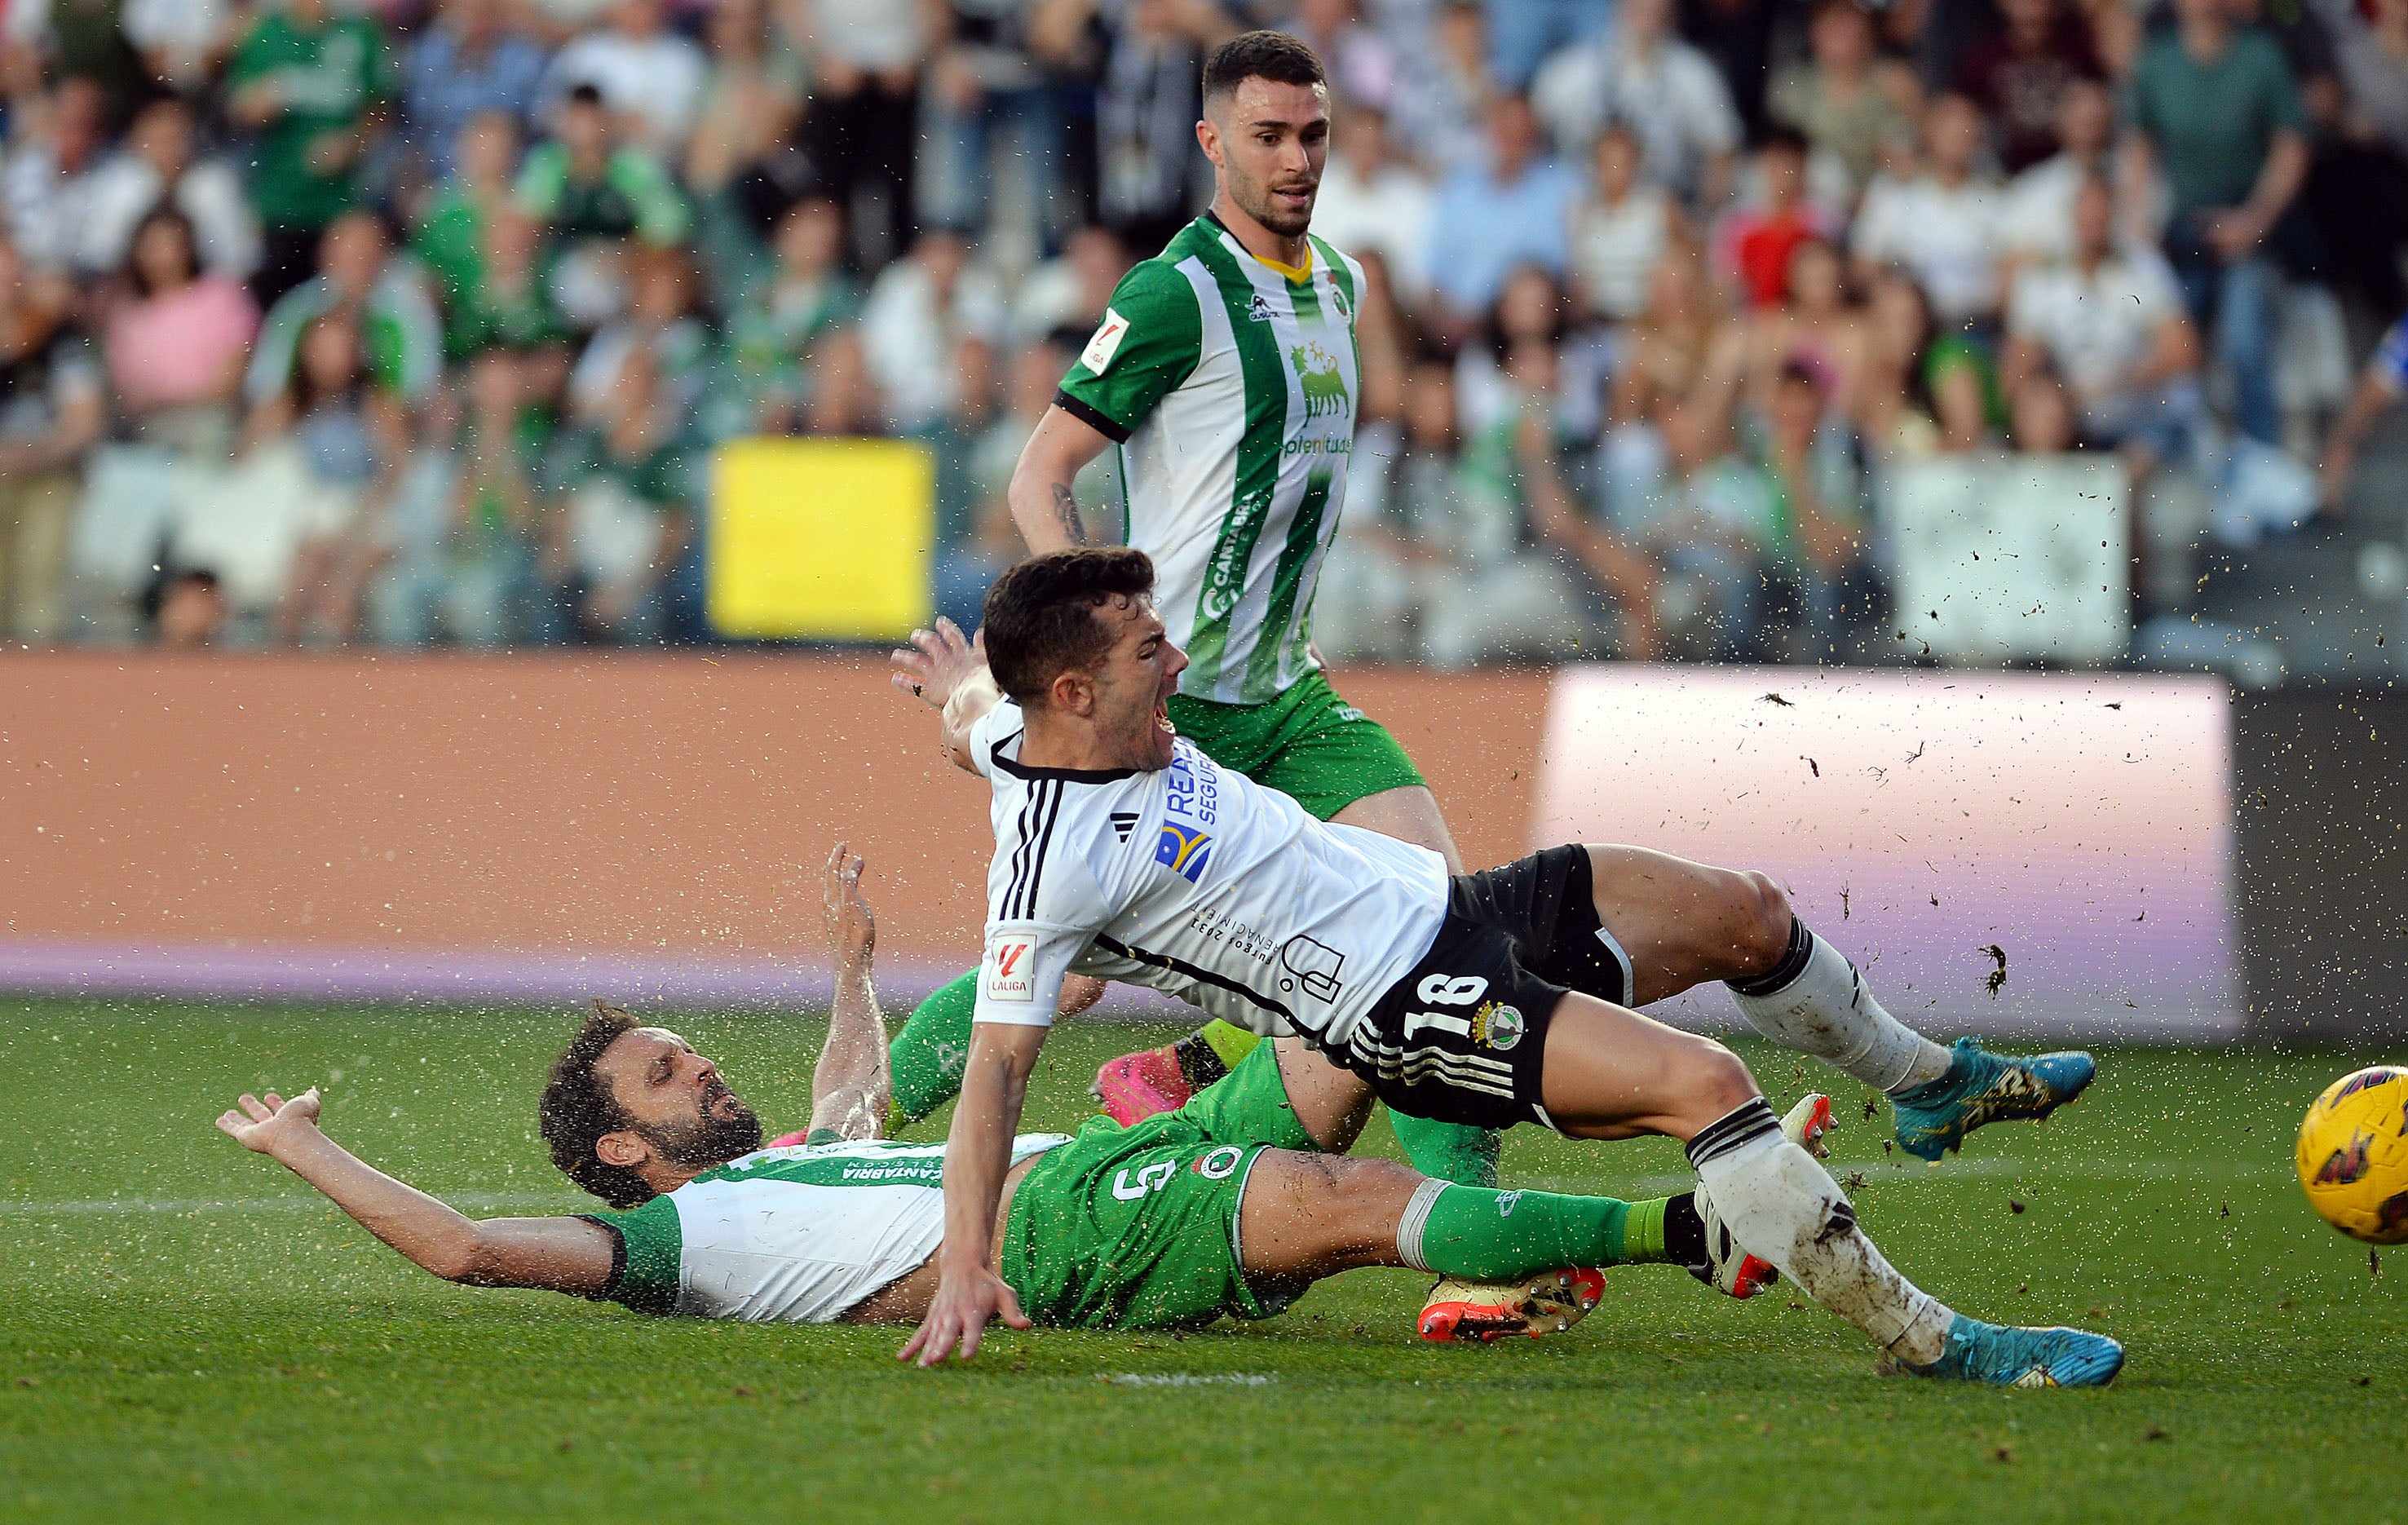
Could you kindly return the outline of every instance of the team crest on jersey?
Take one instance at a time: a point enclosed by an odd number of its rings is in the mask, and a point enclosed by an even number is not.
[[[1520,1042],[1526,1030],[1525,1018],[1515,1006],[1490,1000],[1481,1005],[1473,1014],[1470,1035],[1475,1042],[1500,1052],[1511,1050]]]
[[[1265,296],[1258,292],[1252,295],[1248,311],[1249,319],[1257,322],[1269,322],[1273,320],[1274,311]]]
[[[1350,396],[1337,359],[1317,342],[1308,341],[1290,350],[1290,356],[1306,401],[1306,417],[1311,418],[1343,412],[1350,406]]]
[[[1332,305],[1340,318],[1351,322],[1353,316],[1348,299],[1343,288],[1333,283],[1331,289]]]
[[[1206,1180],[1218,1181],[1226,1179],[1235,1172],[1244,1156],[1244,1149],[1236,1145],[1220,1145],[1198,1157],[1189,1168]]]
[[[1203,830],[1165,823],[1158,835],[1154,853],[1155,862],[1169,868],[1192,884],[1199,883],[1211,856],[1212,838]]]

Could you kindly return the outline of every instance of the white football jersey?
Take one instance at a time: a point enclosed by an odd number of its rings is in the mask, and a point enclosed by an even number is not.
[[[631,1211],[586,1215],[618,1230],[621,1248],[609,1298],[639,1311],[748,1321],[829,1322],[927,1261],[942,1242],[944,1145],[870,1141],[770,1148],[741,1157]],[[1011,1157],[1014,1163],[1070,1141],[1065,1135],[1016,1137]]]
[[[1274,1034],[1293,1029],[1341,1046],[1371,1006],[1427,952],[1442,923],[1450,886],[1444,861],[1437,853],[1376,833],[1317,820],[1288,797],[1220,766],[1184,738],[1163,770],[1079,770],[1025,767],[1018,759],[1024,715],[1006,699],[971,728],[972,757],[993,786],[992,822],[996,840],[976,1008],[977,1021],[1044,1026],[1053,1021],[1064,975],[1070,971],[1166,991],[1242,1029]]]

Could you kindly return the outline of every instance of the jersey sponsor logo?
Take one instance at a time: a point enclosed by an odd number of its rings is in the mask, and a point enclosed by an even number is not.
[[[982,972],[982,997],[992,1001],[1025,1003],[1033,1002],[1035,995],[1033,939],[1007,936],[990,941]]]
[[[1344,988],[1338,976],[1343,968],[1344,955],[1306,934],[1291,938],[1281,949],[1281,962],[1294,978],[1283,977],[1279,984],[1284,992],[1301,986],[1306,993],[1325,1002],[1335,1002]]]
[[[1216,823],[1219,789],[1216,767],[1189,744],[1182,743],[1175,753],[1172,764],[1165,772],[1166,814],[1209,827]]]
[[[1155,862],[1169,868],[1192,884],[1198,883],[1211,857],[1211,837],[1201,830],[1166,822],[1158,833],[1154,853]]]
[[[1234,1173],[1242,1159],[1245,1152],[1241,1146],[1224,1144],[1210,1150],[1196,1159],[1190,1169],[1207,1180],[1217,1181],[1226,1179]]]
[[[1474,1014],[1469,1035],[1473,1041],[1499,1052],[1510,1051],[1520,1042],[1526,1029],[1524,1016],[1516,1007],[1498,1001],[1489,1001],[1481,1005]]]
[[[1510,1217],[1523,1194],[1519,1189],[1501,1193],[1496,1201],[1496,1205],[1500,1217]]]
[[[1345,411],[1352,403],[1337,359],[1316,341],[1308,341],[1290,350],[1290,358],[1306,401],[1306,415],[1309,419]]]
[[[1104,318],[1081,355],[1081,363],[1092,373],[1099,377],[1108,369],[1130,326],[1129,321],[1109,307]]]
[[[1123,1201],[1137,1201],[1166,1187],[1178,1172],[1177,1162],[1170,1160],[1159,1160],[1140,1168],[1133,1181],[1125,1168],[1116,1173],[1111,1187],[1113,1197]]]
[[[1271,322],[1274,317],[1273,309],[1264,295],[1257,292],[1252,295],[1248,312],[1250,320],[1257,322]]]

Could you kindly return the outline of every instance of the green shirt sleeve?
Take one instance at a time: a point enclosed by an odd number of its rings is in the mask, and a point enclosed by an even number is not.
[[[614,1233],[619,1243],[611,1278],[596,1300],[616,1302],[635,1312],[663,1316],[674,1312],[681,1286],[681,1230],[676,1206],[667,1195],[656,1197],[631,1211],[580,1215]]]
[[[1201,358],[1201,316],[1195,289],[1176,266],[1154,259],[1133,266],[1115,290],[1101,324],[1062,381],[1055,402],[1117,442],[1125,440],[1163,398],[1193,374]]]
[[[652,248],[674,248],[684,240],[691,220],[687,204],[666,167],[649,154],[624,148],[613,154],[607,170],[609,182],[626,197],[634,211],[638,237]]]

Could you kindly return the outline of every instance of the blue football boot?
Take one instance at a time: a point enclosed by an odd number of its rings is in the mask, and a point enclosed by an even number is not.
[[[2122,1346],[2112,1338],[2066,1327],[2036,1328],[1992,1325],[1956,1314],[1950,1328],[1942,1356],[1928,1366],[1900,1363],[1904,1370],[1917,1375],[2016,1388],[2105,1386],[2118,1374],[2126,1357]]]
[[[2094,1078],[2096,1063],[2087,1053],[2068,1051],[2024,1058],[1993,1055],[1970,1036],[1952,1045],[1950,1069],[1945,1075],[1892,1100],[1897,1143],[1908,1155],[1937,1163],[1946,1152],[1960,1147],[1965,1134],[1994,1120],[2043,1119],[2057,1107],[2074,1101]]]

